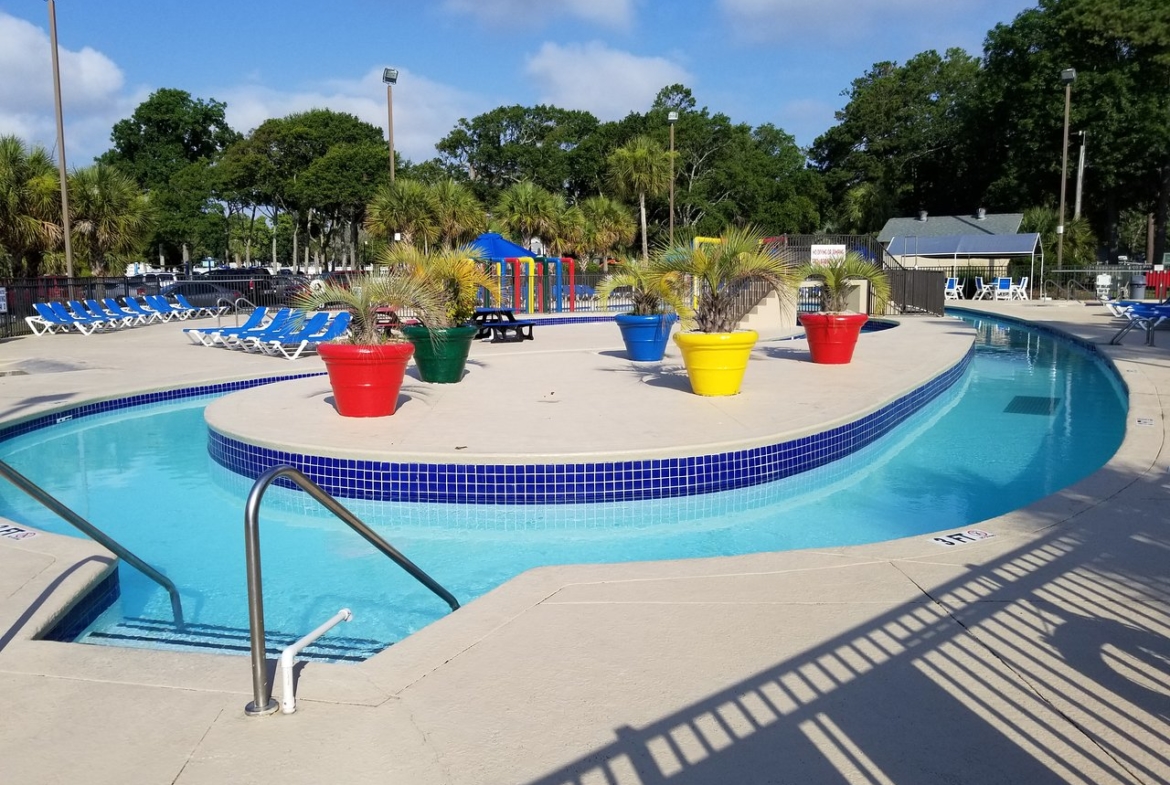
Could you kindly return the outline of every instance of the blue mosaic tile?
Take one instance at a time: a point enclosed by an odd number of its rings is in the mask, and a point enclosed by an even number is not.
[[[208,454],[221,466],[252,479],[282,462],[296,467],[333,496],[376,501],[522,505],[612,502],[674,497],[744,488],[800,474],[836,461],[876,441],[952,386],[964,374],[974,355],[973,347],[961,361],[927,383],[855,422],[782,443],[711,455],[618,462],[537,465],[523,464],[427,464],[337,459],[295,454],[257,447],[209,430]]]
[[[114,569],[73,606],[41,639],[65,642],[73,642],[103,613],[120,597],[120,586],[118,569]]]

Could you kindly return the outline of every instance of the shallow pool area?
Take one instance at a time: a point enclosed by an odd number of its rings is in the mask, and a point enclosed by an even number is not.
[[[1125,405],[1119,381],[1090,350],[1020,326],[978,317],[976,354],[962,380],[887,437],[841,460],[780,481],[725,492],[632,502],[542,505],[463,505],[345,500],[349,507],[465,603],[530,568],[543,565],[689,558],[865,543],[966,526],[1030,503],[1093,472],[1113,454],[1124,433]],[[225,651],[239,643],[236,633],[247,626],[243,555],[243,501],[252,482],[218,465],[208,457],[203,398],[124,410],[59,424],[0,444],[0,455],[167,574],[180,588],[188,621],[203,626]],[[338,632],[366,654],[411,634],[447,612],[446,606],[298,491],[271,488],[261,513],[267,626],[274,633],[302,634],[343,607],[353,608],[355,619]],[[166,634],[170,606],[163,591],[125,565],[119,569],[121,595],[88,632],[88,641],[153,646]],[[30,501],[4,494],[0,514],[51,531],[73,533]]]

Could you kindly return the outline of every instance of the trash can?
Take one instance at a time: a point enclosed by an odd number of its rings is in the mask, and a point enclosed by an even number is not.
[[[1143,300],[1146,295],[1146,286],[1147,280],[1144,272],[1138,272],[1131,275],[1129,287],[1130,291],[1130,298],[1136,300]]]

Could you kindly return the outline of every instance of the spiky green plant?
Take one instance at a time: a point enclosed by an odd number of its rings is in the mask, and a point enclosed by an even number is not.
[[[484,287],[497,302],[501,296],[499,280],[486,269],[486,261],[480,249],[470,245],[452,249],[433,250],[428,253],[406,244],[394,244],[379,255],[378,262],[407,274],[433,290],[442,307],[427,326],[436,327],[456,327],[467,323],[473,316],[478,303],[479,289]]]
[[[793,301],[798,281],[789,265],[762,243],[763,235],[757,229],[731,227],[726,230],[718,243],[700,243],[687,247],[666,248],[657,252],[650,265],[650,274],[656,276],[674,275],[690,278],[695,288],[693,315],[689,321],[697,331],[705,333],[729,333],[737,329],[739,296],[744,286],[753,281],[762,281],[784,300]]]
[[[685,316],[689,314],[686,302],[686,285],[682,276],[676,273],[654,274],[649,265],[638,260],[628,259],[622,262],[617,271],[609,275],[598,285],[596,293],[600,302],[605,304],[615,289],[626,287],[630,289],[633,306],[632,315],[644,316],[675,313]]]
[[[847,252],[845,256],[833,260],[827,264],[808,264],[801,268],[798,273],[802,279],[811,279],[820,281],[822,302],[821,311],[829,313],[848,313],[848,298],[862,281],[868,283],[871,295],[882,308],[889,299],[890,293],[889,280],[880,266],[866,259],[856,252]]]
[[[394,272],[389,275],[365,275],[356,277],[347,285],[326,283],[299,296],[294,304],[306,310],[340,307],[350,311],[352,318],[348,335],[340,341],[360,345],[374,345],[405,340],[402,335],[378,325],[379,308],[389,308],[402,317],[409,316],[428,326],[436,324],[444,318],[445,304],[436,288],[408,272]]]

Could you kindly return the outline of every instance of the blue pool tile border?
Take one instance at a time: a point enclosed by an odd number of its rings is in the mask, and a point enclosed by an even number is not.
[[[859,450],[876,441],[955,384],[966,371],[974,355],[973,345],[962,360],[930,381],[856,421],[818,433],[775,444],[708,455],[590,463],[535,464],[454,464],[378,461],[318,456],[264,447],[237,440],[209,428],[208,449],[212,459],[233,472],[254,479],[276,465],[291,465],[335,497],[378,501],[522,505],[615,502],[665,498],[732,490],[774,481],[817,468]],[[276,484],[295,488],[288,480],[279,479]]]
[[[172,401],[201,396],[242,390],[272,383],[325,375],[323,371],[218,383],[151,392],[120,398],[91,402],[25,420],[0,428],[0,442],[72,420],[138,406]]]
[[[120,597],[120,586],[118,569],[114,569],[89,590],[51,629],[41,637],[45,640],[64,642],[72,642],[78,639],[82,633]]]

